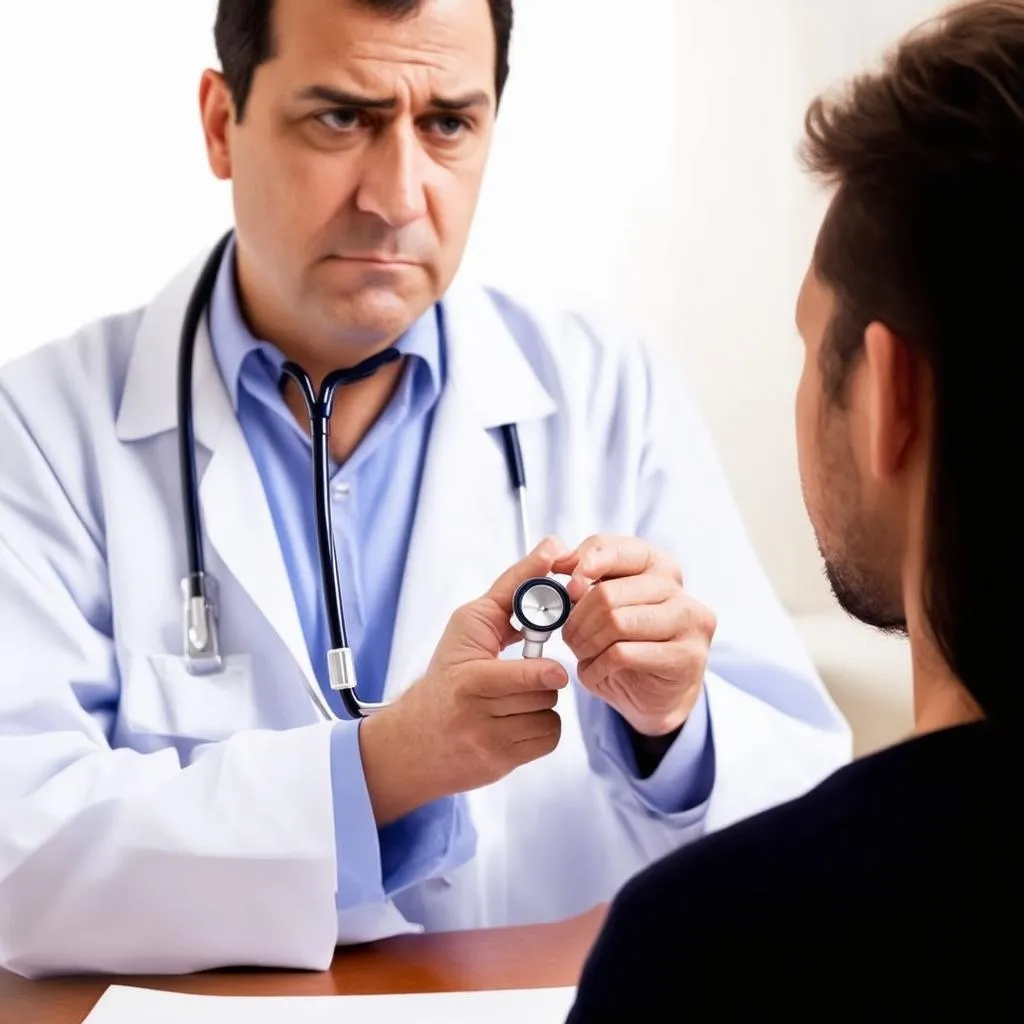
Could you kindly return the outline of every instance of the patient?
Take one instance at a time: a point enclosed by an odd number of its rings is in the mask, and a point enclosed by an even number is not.
[[[795,409],[804,497],[835,595],[849,614],[880,629],[907,633],[912,653],[915,736],[844,768],[808,795],[710,836],[652,866],[624,886],[585,968],[570,1022],[676,1020],[1021,1019],[1021,798],[1020,697],[1024,682],[1024,507],[1019,496],[1024,472],[1024,1],[964,4],[901,43],[877,75],[856,79],[842,95],[813,102],[806,119],[805,163],[833,192],[798,303],[797,318],[806,356]]]

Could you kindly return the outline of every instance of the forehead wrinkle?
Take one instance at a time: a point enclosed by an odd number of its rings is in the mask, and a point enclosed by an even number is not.
[[[424,69],[430,72],[450,73],[451,69],[446,67],[440,62],[425,57],[411,58],[390,58],[378,56],[356,56],[351,58],[356,66],[365,68],[369,66],[384,66],[390,68],[396,68],[400,71],[404,68]]]
[[[472,72],[476,70],[470,62],[464,61],[460,64],[455,64],[452,59],[461,57],[456,48],[418,46],[414,49],[407,49],[397,45],[389,45],[377,48],[365,47],[354,48],[346,54],[347,59],[357,64],[376,64],[392,66],[408,66],[426,68],[440,72],[456,75],[468,70]]]
[[[393,59],[405,60],[422,53],[441,54],[454,54],[466,49],[463,41],[458,38],[456,33],[450,33],[454,37],[446,41],[439,41],[433,38],[424,38],[418,35],[409,39],[397,39],[386,36],[371,39],[355,38],[348,38],[349,53],[358,57],[379,57],[382,52],[398,53],[402,56]]]
[[[350,89],[380,98],[396,100],[401,105],[407,102],[424,102],[435,96],[443,99],[456,98],[474,91],[490,93],[491,80],[477,81],[475,76],[462,76],[453,69],[428,58],[413,60],[393,60],[374,56],[352,59],[336,66],[332,74],[322,76],[326,81],[340,86],[344,82]]]

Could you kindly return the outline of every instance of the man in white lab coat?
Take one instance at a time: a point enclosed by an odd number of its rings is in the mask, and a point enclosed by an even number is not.
[[[181,972],[232,964],[326,968],[336,945],[399,933],[555,920],[602,902],[645,863],[706,832],[804,791],[849,758],[849,735],[755,558],[696,409],[652,364],[645,350],[577,315],[543,311],[457,275],[506,78],[511,0],[221,0],[215,32],[223,69],[203,76],[200,105],[211,169],[233,186],[236,229],[212,267],[209,302],[196,331],[192,404],[204,567],[218,614],[221,671],[196,675],[183,660],[181,580],[189,573],[175,384],[183,320],[204,261],[187,268],[145,308],[92,325],[0,371],[0,919],[0,965],[29,976],[72,971]],[[349,643],[362,697],[388,705],[370,717],[348,716],[329,684],[331,636],[318,564],[308,419],[284,361],[300,363],[317,389],[326,375],[394,347],[400,358],[340,392],[330,424],[330,504]],[[517,584],[550,573],[567,579],[574,611],[536,659],[522,659],[510,617]],[[500,428],[516,425],[526,477],[525,516],[542,542],[526,555]]]

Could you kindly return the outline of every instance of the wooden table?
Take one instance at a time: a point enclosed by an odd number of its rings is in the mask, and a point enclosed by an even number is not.
[[[0,970],[0,1024],[81,1024],[110,983],[199,994],[316,996],[350,994],[376,994],[567,986],[576,985],[584,959],[604,918],[606,907],[598,907],[583,916],[555,924],[469,932],[395,937],[375,944],[339,950],[331,969],[324,973],[248,970],[228,970],[174,977],[79,977],[29,981]]]

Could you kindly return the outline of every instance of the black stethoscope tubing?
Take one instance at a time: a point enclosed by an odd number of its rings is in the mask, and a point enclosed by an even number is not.
[[[202,318],[209,308],[223,256],[233,235],[229,230],[209,254],[188,301],[180,336],[177,397],[179,460],[184,513],[188,574],[186,580],[186,632],[198,619],[189,620],[189,609],[205,608],[211,611],[203,620],[207,631],[202,636],[214,652],[214,661],[219,666],[213,594],[209,593],[199,499],[193,414],[193,369],[196,343]],[[349,650],[335,546],[330,488],[330,462],[329,441],[330,419],[337,388],[372,375],[381,367],[402,356],[392,347],[349,369],[335,371],[323,381],[319,395],[314,392],[311,379],[295,362],[287,362],[282,370],[297,383],[308,411],[312,438],[318,557],[332,654]],[[512,422],[499,427],[510,483],[523,502],[526,485],[524,466],[516,425]],[[352,680],[336,680],[332,661],[331,686],[339,691],[347,712],[356,719],[384,706],[362,701],[358,695],[350,655],[347,660]],[[322,712],[325,707],[316,701]]]

